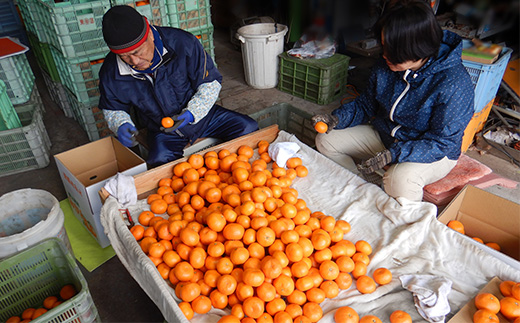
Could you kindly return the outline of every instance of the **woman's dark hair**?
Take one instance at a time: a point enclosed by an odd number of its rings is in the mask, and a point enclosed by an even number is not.
[[[387,60],[394,64],[399,64],[408,61],[415,61],[437,55],[443,35],[442,29],[436,19],[433,11],[429,5],[423,0],[398,0],[396,1],[391,1],[380,20],[377,27],[382,39],[384,54]]]

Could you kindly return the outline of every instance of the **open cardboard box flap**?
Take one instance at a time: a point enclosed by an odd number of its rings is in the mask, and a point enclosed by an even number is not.
[[[485,242],[495,242],[499,244],[502,252],[498,252],[478,242],[473,240],[478,246],[496,255],[500,254],[504,254],[516,259],[516,266],[519,266],[520,254],[520,205],[511,201],[470,185],[466,185],[465,187],[444,210],[438,218],[440,222],[446,224],[451,220],[458,220],[464,225],[467,236],[480,238]]]

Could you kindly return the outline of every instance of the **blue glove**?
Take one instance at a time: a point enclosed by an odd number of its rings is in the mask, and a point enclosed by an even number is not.
[[[117,134],[118,139],[124,146],[129,147],[134,147],[137,143],[135,137],[138,133],[138,130],[131,124],[127,122],[118,127]]]
[[[168,128],[161,127],[160,130],[166,133],[170,133],[172,132],[180,129],[189,123],[190,123],[194,121],[194,117],[192,113],[190,111],[186,110],[186,111],[179,115],[171,116],[172,120],[173,118],[174,124],[172,127]]]

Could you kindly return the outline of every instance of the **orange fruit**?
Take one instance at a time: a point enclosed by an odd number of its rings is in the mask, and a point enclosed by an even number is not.
[[[294,304],[287,304],[285,311],[286,312],[290,315],[292,319],[296,319],[295,318],[302,315],[303,314],[303,310],[300,305]]]
[[[456,220],[450,220],[447,224],[448,227],[462,234],[465,234],[465,231],[464,226],[460,221]]]
[[[326,133],[328,129],[328,125],[325,123],[321,121],[318,121],[315,125],[314,127],[317,132],[320,133]]]
[[[17,316],[11,316],[13,317],[9,317],[6,321],[6,323],[17,323],[21,322],[21,318]]]
[[[139,223],[144,226],[148,226],[151,219],[155,216],[152,212],[148,211],[145,211],[141,212],[138,218]]]
[[[321,276],[326,280],[333,280],[337,278],[339,274],[339,269],[338,265],[334,262],[330,260],[326,260],[320,264],[319,269]]]
[[[130,227],[130,231],[134,237],[137,241],[141,240],[144,236],[144,232],[145,230],[143,226],[139,225],[134,225],[131,229]]]
[[[238,148],[237,153],[239,155],[243,155],[247,157],[248,159],[252,157],[253,157],[254,152],[253,148],[247,145],[242,145]]]
[[[338,276],[334,281],[338,286],[339,288],[343,289],[347,289],[351,286],[353,281],[352,277],[349,273],[341,272],[340,272]]]
[[[262,271],[262,270],[255,268],[249,268],[244,270],[243,275],[243,282],[253,287],[257,287],[261,285],[264,281],[265,279],[265,275]]]
[[[326,299],[327,298],[332,299],[336,297],[339,294],[340,288],[336,282],[334,281],[323,281],[319,287],[319,288],[325,292]]]
[[[495,314],[499,312],[500,310],[500,302],[497,297],[490,293],[479,293],[475,298],[474,302],[477,309],[483,309],[491,312]]]
[[[190,320],[193,318],[194,314],[194,312],[192,308],[190,303],[186,302],[181,302],[180,304],[179,302],[179,307],[183,313],[185,315],[186,319]]]
[[[295,287],[294,282],[292,278],[284,274],[282,274],[275,279],[273,280],[273,284],[275,287],[279,295],[283,296],[287,296],[291,294],[294,290]]]
[[[168,203],[162,199],[158,199],[151,202],[150,207],[151,212],[155,213],[156,214],[161,214],[165,213],[168,207]]]
[[[243,307],[245,315],[252,318],[257,319],[263,315],[265,309],[265,305],[264,301],[257,297],[253,296],[248,298],[243,301]]]
[[[301,158],[297,157],[291,157],[293,158],[289,158],[286,162],[286,166],[289,168],[294,168],[300,165],[302,165],[302,161]]]
[[[355,265],[353,270],[351,273],[352,277],[356,279],[361,276],[366,274],[367,272],[367,266],[365,263],[358,261],[354,263],[356,264]]]
[[[265,282],[256,288],[256,292],[258,297],[262,300],[266,302],[268,302],[273,301],[276,297],[276,288],[270,283]]]
[[[189,156],[187,161],[194,169],[198,169],[204,166],[204,159],[202,155],[198,154],[193,154]]]
[[[380,285],[384,285],[390,283],[392,279],[392,273],[386,268],[380,267],[382,268],[377,268],[373,273],[373,277],[376,283]]]
[[[171,128],[174,124],[174,120],[170,117],[163,117],[161,121],[161,125],[165,128]]]
[[[358,277],[356,281],[356,287],[361,293],[366,294],[374,292],[376,288],[376,284],[374,280],[370,277],[366,275],[361,275],[363,276]]]
[[[495,250],[500,251],[501,251],[501,248],[499,244],[494,242],[488,242],[486,243],[485,244],[485,245]]]
[[[382,321],[377,317],[373,315],[366,315],[362,317],[361,317],[359,321],[359,323],[382,323]]]
[[[66,300],[70,299],[71,298],[77,294],[77,292],[75,286],[71,284],[67,284],[61,288],[59,295],[60,295],[61,299]]]
[[[321,319],[323,315],[323,311],[319,304],[312,302],[308,302],[303,305],[303,315],[308,318],[309,318],[311,322],[317,322]]]
[[[507,297],[512,295],[512,288],[515,283],[514,281],[506,280],[507,281],[502,281],[499,286],[500,292],[501,292],[503,296]]]
[[[45,308],[37,308],[34,312],[31,319],[33,320],[39,317],[44,314],[49,310]]]
[[[512,297],[505,297],[500,300],[500,313],[502,313],[507,319],[512,320],[517,318],[520,317],[520,301]]]
[[[182,285],[181,289],[180,290],[180,297],[183,301],[187,302],[191,302],[201,294],[201,288],[199,284],[193,282],[189,282],[189,283]]]
[[[54,306],[54,305],[58,300],[59,299],[55,296],[50,296],[46,298],[45,298],[43,302],[43,306],[48,309],[52,309]]]
[[[516,282],[518,283],[513,284],[511,288],[511,296],[516,299],[519,300],[520,300],[520,283]]]
[[[474,313],[473,318],[473,322],[476,323],[497,323],[500,321],[499,320],[496,314],[490,311],[483,309],[479,309]]]
[[[321,303],[325,300],[326,296],[325,292],[321,289],[316,287],[314,287],[307,291],[306,290],[306,294],[308,301],[309,301],[317,303]]]
[[[371,245],[367,242],[363,240],[360,240],[356,242],[355,245],[357,251],[363,253],[367,255],[369,255],[372,253],[372,249]]]
[[[36,309],[34,308],[26,308],[22,313],[21,318],[25,320],[32,320],[32,317]]]
[[[225,315],[220,318],[217,323],[241,323],[241,322],[240,318],[236,317],[237,316],[230,314],[232,315]]]
[[[267,256],[261,260],[260,267],[265,276],[266,277],[270,279],[274,279],[278,277],[282,272],[283,267],[282,264],[279,259],[276,258],[271,256]]]
[[[191,304],[194,311],[195,312],[201,314],[203,314],[208,313],[212,306],[212,303],[210,299],[206,296],[202,295],[199,295],[198,297],[193,300]]]
[[[178,280],[183,281],[189,281],[194,277],[195,273],[194,269],[191,265],[191,264],[185,261],[182,261],[177,264],[173,269],[174,274]]]
[[[235,278],[231,275],[230,274],[226,274],[221,276],[217,279],[217,287],[218,291],[227,296],[228,296],[235,292],[236,286],[237,286],[237,282]]]
[[[389,319],[390,319],[390,323],[412,323],[412,319],[410,315],[407,313],[401,310],[397,310],[393,312],[392,312]]]
[[[179,178],[182,178],[182,175],[185,170],[192,167],[187,161],[185,162],[181,162],[174,165],[173,170],[174,175]]]
[[[355,310],[350,307],[346,306],[344,306],[337,309],[334,315],[334,319],[335,323],[358,323],[359,321],[359,316]]]

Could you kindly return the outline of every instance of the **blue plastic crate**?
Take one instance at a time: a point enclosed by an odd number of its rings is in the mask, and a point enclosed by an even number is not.
[[[475,89],[474,112],[479,112],[496,96],[504,73],[512,53],[512,49],[510,48],[504,47],[498,59],[492,64],[486,64],[465,60],[462,61],[470,76]],[[463,47],[467,48],[471,46],[471,41],[464,41]]]
[[[13,0],[0,0],[0,33],[4,33],[7,31],[15,30],[23,27],[19,16],[15,6]]]
[[[0,38],[3,37],[9,37],[17,39],[19,42],[27,46],[31,45],[30,44],[25,30],[23,26],[21,26],[14,29],[5,31],[6,32],[0,32]]]
[[[209,0],[166,0],[166,7],[170,26],[190,31],[205,28],[213,27],[211,20],[211,13]]]

